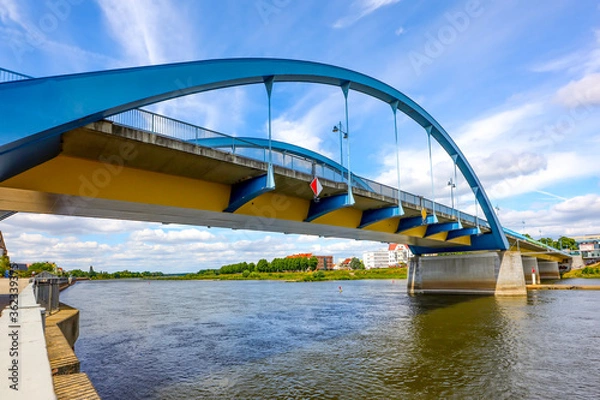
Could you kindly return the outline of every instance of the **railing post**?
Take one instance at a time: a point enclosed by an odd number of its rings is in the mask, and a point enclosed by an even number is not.
[[[152,133],[156,133],[155,130],[155,114],[152,114],[151,123],[151,131]]]

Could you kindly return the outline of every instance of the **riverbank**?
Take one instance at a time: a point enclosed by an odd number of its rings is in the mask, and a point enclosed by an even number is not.
[[[562,279],[575,278],[584,278],[589,279],[591,278],[600,279],[600,262],[595,264],[591,265],[581,269],[575,269],[568,272],[562,275]]]
[[[307,272],[275,272],[271,273],[255,272],[244,274],[219,274],[215,272],[206,272],[199,274],[189,274],[181,276],[170,276],[154,277],[149,279],[162,280],[272,280],[296,282],[321,281],[350,280],[375,279],[407,279],[407,268],[386,268],[384,269],[356,270],[342,270]]]

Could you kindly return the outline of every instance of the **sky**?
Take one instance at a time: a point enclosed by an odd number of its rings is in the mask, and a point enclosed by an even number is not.
[[[498,213],[502,226],[540,238],[600,233],[600,112],[600,1],[550,1],[540,2],[503,1],[313,0],[0,0],[0,67],[37,77],[186,61],[240,57],[274,57],[317,61],[352,69],[388,83],[420,104],[447,130],[469,160]],[[190,226],[27,214],[18,214],[0,223],[12,260],[17,262],[54,261],[66,269],[116,270],[186,272],[242,261],[255,261],[301,252],[360,258],[363,252],[387,248],[384,243]],[[339,88],[313,84],[279,83],[273,90],[273,138],[296,144],[339,160],[339,138],[330,128],[344,117],[343,96]],[[148,107],[153,111],[236,136],[266,137],[266,97],[263,85],[251,85],[189,96]],[[388,105],[352,91],[349,96],[352,168],[356,174],[396,187],[398,180],[392,114]],[[432,198],[426,133],[411,120],[401,114],[397,117],[400,137],[400,180],[402,190]],[[436,202],[452,203],[447,182],[453,175],[452,159],[434,142],[432,159]],[[459,209],[478,214],[471,190],[460,175],[456,183],[456,199]],[[11,141],[0,137],[0,145]]]

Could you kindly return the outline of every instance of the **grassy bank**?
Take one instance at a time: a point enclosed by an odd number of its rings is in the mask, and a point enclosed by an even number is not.
[[[595,264],[591,265],[581,269],[575,269],[563,274],[562,278],[593,278],[600,279],[600,262]]]
[[[182,276],[171,276],[157,277],[152,279],[171,280],[276,280],[302,282],[305,281],[322,281],[345,280],[374,279],[406,279],[407,275],[407,268],[389,268],[387,269],[355,270],[354,271],[342,270],[328,271],[306,272],[293,272],[269,273],[253,272],[249,274],[219,274],[215,273],[189,274]]]

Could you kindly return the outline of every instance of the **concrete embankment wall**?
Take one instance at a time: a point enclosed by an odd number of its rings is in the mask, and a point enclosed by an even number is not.
[[[576,256],[572,256],[571,263],[571,269],[580,269],[585,267],[585,263],[582,256],[580,255],[574,255]]]
[[[507,295],[526,295],[526,289],[520,252],[505,251],[453,256],[445,256],[429,257],[417,256],[413,258],[409,266],[408,287],[409,293],[461,293]]]

